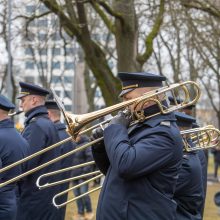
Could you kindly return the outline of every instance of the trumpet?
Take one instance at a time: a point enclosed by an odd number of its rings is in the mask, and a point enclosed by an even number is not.
[[[18,165],[31,159],[72,140],[72,138],[75,138],[78,134],[82,134],[109,122],[108,120],[100,124],[98,124],[83,131],[81,129],[91,122],[109,114],[126,108],[131,105],[144,105],[143,103],[153,102],[159,106],[160,112],[153,114],[149,116],[145,117],[142,111],[138,111],[134,112],[135,118],[131,124],[131,126],[135,124],[159,114],[167,114],[174,111],[181,109],[196,103],[200,97],[201,94],[200,89],[197,83],[190,81],[185,82],[173,84],[169,86],[162,87],[158,89],[148,92],[139,97],[120,103],[114,105],[97,111],[81,115],[77,115],[66,113],[59,100],[55,94],[54,97],[58,104],[61,110],[64,115],[65,120],[67,121],[68,131],[70,133],[71,137],[70,137],[50,146],[47,147],[42,150],[37,152],[10,165],[0,169],[0,173],[4,172]],[[18,176],[4,182],[0,184],[0,188],[14,182],[45,167],[69,156],[94,144],[103,139],[100,138],[80,147],[62,155],[36,167]],[[168,93],[172,93],[177,94],[182,94],[183,102],[180,103],[173,106],[165,107],[159,97],[163,94],[166,98]]]
[[[209,125],[201,128],[190,129],[186,130],[180,132],[182,136],[183,139],[184,149],[186,152],[190,152],[200,150],[217,147],[219,146],[220,139],[220,131],[213,126]],[[80,187],[85,184],[87,184],[92,181],[103,176],[100,171],[96,171],[98,172],[94,174],[99,174],[100,172],[100,175],[94,177],[84,182],[72,187],[57,194],[53,197],[53,204],[56,208],[60,208],[68,204],[69,203],[73,202],[82,197],[86,195],[94,192],[100,189],[102,187],[100,186],[95,188],[91,190],[86,193],[71,199],[59,204],[57,203],[56,199],[72,190]],[[41,189],[61,184],[61,180],[57,182],[49,183],[40,186],[38,185],[39,189]],[[53,175],[55,175],[57,171],[56,171],[43,175],[38,178],[38,183],[39,185],[39,180],[43,177],[47,177]],[[87,174],[81,175],[81,179],[85,176],[93,175],[93,172]],[[70,181],[75,177],[73,177],[62,181],[64,181],[62,183]],[[194,146],[191,146],[188,142],[189,138],[192,142]],[[80,166],[86,166],[89,164],[85,163],[84,164],[80,164]],[[66,171],[65,170],[64,168],[63,170],[59,170],[59,173]],[[79,178],[79,176],[78,176],[74,178]]]

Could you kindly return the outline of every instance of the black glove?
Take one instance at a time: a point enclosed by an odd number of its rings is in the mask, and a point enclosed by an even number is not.
[[[114,124],[120,124],[126,127],[127,128],[128,128],[131,121],[131,117],[130,115],[126,115],[124,112],[120,111],[119,111],[117,115],[114,117],[113,118],[110,122],[109,125]]]
[[[93,141],[99,138],[103,137],[103,130],[101,128],[97,128],[93,130],[92,129],[92,134],[90,138],[91,138],[92,142]],[[104,146],[104,140],[102,140],[92,145],[92,150],[95,150],[98,151],[96,150],[100,151],[98,150],[103,151],[105,149]]]
[[[103,130],[101,128],[97,128],[93,130],[92,131],[91,139],[93,142],[93,140],[103,137]]]

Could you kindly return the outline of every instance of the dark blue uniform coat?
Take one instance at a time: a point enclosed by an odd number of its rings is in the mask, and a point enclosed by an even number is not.
[[[197,152],[193,152],[189,153],[184,153],[183,158],[181,170],[180,170],[175,193],[174,198],[178,205],[177,208],[177,216],[176,220],[200,220],[202,219],[202,215],[204,196],[203,185],[202,174],[202,170],[201,165]]]
[[[28,144],[24,138],[18,133],[14,127],[14,123],[9,119],[4,120],[0,121],[0,168],[8,166],[8,165],[17,161],[27,156],[28,152]],[[17,204],[16,197],[16,191],[17,183],[12,183],[0,189],[0,219],[5,220],[12,220],[16,219]],[[22,165],[20,165],[1,174],[0,175],[0,182],[4,182],[14,177],[20,175],[24,171]]]
[[[57,209],[52,205],[52,197],[59,191],[59,187],[53,187],[43,190],[39,190],[36,186],[36,181],[39,176],[45,173],[60,169],[60,163],[55,163],[44,168],[26,177],[26,178],[23,182],[19,205],[18,210],[18,215],[17,219],[22,220],[53,220],[58,219],[59,214]],[[22,134],[23,136],[28,142],[30,146],[30,155],[49,146],[59,141],[59,138],[57,130],[53,122],[49,120],[46,107],[40,106],[35,108],[28,112],[27,117],[25,123],[25,128]],[[27,164],[28,170],[38,166],[60,155],[60,151],[59,147],[58,147],[30,160]],[[49,181],[55,181],[54,177],[50,177]]]
[[[207,185],[207,159],[204,151],[203,150],[199,150],[197,153],[199,158],[202,170],[202,174],[203,188],[204,199],[203,200],[203,204],[202,217],[203,215],[205,204],[206,195]]]
[[[60,141],[61,140],[63,140],[70,137],[71,136],[67,133],[65,124],[59,121],[55,123],[56,128],[58,131]],[[74,149],[75,149],[76,144],[74,142],[70,141],[69,141],[60,146],[61,151],[61,155],[62,155]],[[64,158],[66,159],[61,160],[61,167],[62,169],[73,165],[74,155],[71,155],[71,156]],[[71,172],[70,170],[69,172],[65,172],[60,175],[59,177],[61,180],[64,179],[70,178]],[[65,183],[65,184],[60,185],[60,192],[65,190],[68,189],[69,183]],[[59,219],[64,219],[65,217],[65,207],[64,207],[60,209],[60,214],[61,218]],[[67,194],[63,195],[65,196],[60,197],[59,202],[62,203],[67,201]]]
[[[99,199],[97,211],[97,220],[170,220],[175,219],[176,203],[172,200],[175,189],[177,174],[181,165],[182,153],[182,141],[181,136],[175,122],[175,118],[173,114],[155,116],[138,125],[131,127],[128,131],[123,125],[111,125],[104,130],[104,142],[107,155],[109,160],[105,160],[107,156],[102,152],[95,152],[95,147],[93,154],[98,166],[106,175]]]

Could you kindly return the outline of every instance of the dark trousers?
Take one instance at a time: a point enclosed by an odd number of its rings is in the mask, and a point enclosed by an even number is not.
[[[214,168],[214,177],[217,178],[218,176],[218,171],[219,163],[215,161]]]

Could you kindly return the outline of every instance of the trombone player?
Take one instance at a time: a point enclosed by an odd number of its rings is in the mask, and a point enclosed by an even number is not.
[[[205,194],[204,196],[202,169],[198,153],[200,151],[194,151],[190,152],[184,152],[183,155],[182,165],[179,174],[178,178],[175,192],[174,199],[177,203],[177,215],[176,219],[179,220],[189,219],[194,220],[202,220],[203,212],[204,200]],[[177,124],[180,130],[184,130],[191,129],[193,125],[197,120],[191,116],[181,112],[176,112],[175,115],[177,119]],[[190,148],[194,146],[192,140],[187,137],[186,136],[186,140]]]
[[[97,138],[104,135],[104,142],[92,146],[94,158],[99,168],[106,176],[99,199],[96,218],[98,220],[144,219],[151,220],[170,220],[175,219],[176,209],[176,204],[173,199],[177,177],[181,164],[183,146],[181,136],[176,124],[176,119],[173,113],[163,115],[159,114],[149,118],[129,128],[130,118],[120,111],[118,115],[111,120],[108,127],[104,129],[103,134],[100,129],[93,132],[93,138]],[[162,82],[166,80],[165,77],[149,73],[142,72],[140,73],[119,73],[118,76],[122,84],[122,91],[120,94],[124,101],[138,97],[157,88],[162,87]],[[147,117],[156,113],[160,112],[158,105],[153,101],[150,100],[143,104],[143,115]],[[140,104],[135,109],[133,104],[129,108],[132,114],[137,110],[141,111]],[[167,106],[165,98],[161,96],[157,97],[163,105]]]

